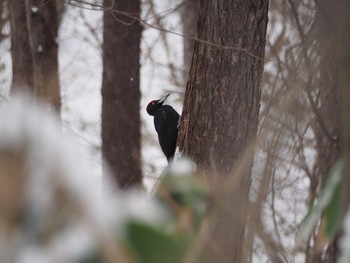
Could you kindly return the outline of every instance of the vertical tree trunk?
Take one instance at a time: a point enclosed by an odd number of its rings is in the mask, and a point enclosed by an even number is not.
[[[140,186],[142,182],[140,147],[140,124],[139,103],[140,99],[139,80],[139,70],[141,26],[138,19],[140,18],[140,0],[130,1],[126,0],[120,1],[110,1],[103,1],[106,8],[104,15],[103,70],[102,97],[102,149],[103,155],[109,166],[114,177],[118,183],[120,188],[126,188],[134,186]],[[126,15],[119,13],[119,11],[127,13]],[[109,9],[114,3],[113,10]]]
[[[217,213],[209,236],[211,241],[208,246],[210,262],[215,262],[215,258],[220,258],[220,262],[243,262],[244,250],[244,235],[250,185],[250,173],[253,157],[251,149],[256,135],[260,102],[260,82],[263,69],[263,63],[267,22],[268,18],[268,0],[252,2],[243,0],[227,1],[206,1],[202,0],[200,4],[200,11],[197,37],[200,41],[196,42],[189,79],[186,89],[184,107],[180,125],[178,144],[181,152],[191,157],[197,165],[197,169],[208,177],[213,177],[211,183],[215,182],[216,192],[221,195],[213,209]]]
[[[350,110],[350,45],[349,47],[350,39],[350,19],[349,15],[350,11],[350,2],[347,0],[338,0],[333,2],[335,3],[336,27],[335,29],[336,33],[337,63],[338,69],[338,85],[341,95],[342,125],[343,139],[342,143],[343,147],[342,156],[345,160],[345,165],[343,177],[344,181],[342,188],[342,209],[343,219],[348,212],[349,214],[350,204],[350,120],[349,116]],[[343,233],[347,223],[344,219],[342,222],[343,229]]]
[[[27,23],[26,7],[25,0],[20,0],[18,1],[8,1],[8,6],[10,15],[11,37],[11,45],[12,67],[13,76],[12,83],[12,92],[20,91],[24,91],[28,93],[33,94],[34,86],[33,67],[33,63],[29,38],[29,34],[28,30]]]
[[[316,126],[315,135],[317,143],[317,149],[316,172],[317,180],[322,184],[327,178],[332,167],[339,158],[341,149],[340,144],[342,140],[341,127],[340,96],[339,90],[337,84],[336,37],[334,29],[334,18],[331,11],[334,4],[333,0],[319,1],[316,18],[317,26],[317,35],[318,45],[317,50],[320,59],[320,63],[318,71],[320,80],[319,85],[319,116],[325,127]],[[324,253],[322,262],[327,263],[337,262],[338,240],[336,237],[328,246]],[[322,256],[315,253],[313,263]],[[319,124],[319,119],[315,121]]]
[[[188,76],[191,64],[194,48],[195,41],[194,40],[197,30],[197,23],[199,12],[199,0],[185,0],[181,8],[181,16],[183,25],[184,45],[184,53],[183,57],[184,63],[184,79],[186,80]]]
[[[54,107],[58,113],[60,113],[61,103],[58,69],[58,45],[57,40],[59,23],[58,22],[58,15],[56,5],[56,1],[30,0],[27,0],[28,18],[29,30],[31,41],[32,52],[34,63],[34,72],[35,94],[38,98]]]
[[[201,0],[197,38],[206,42],[196,41],[189,79],[186,89],[183,114],[181,119],[178,143],[180,151],[191,157],[197,165],[197,170],[208,177],[213,177],[212,182],[217,182],[215,191],[221,195],[212,210],[217,213],[213,222],[207,251],[209,262],[215,262],[219,257],[221,262],[244,262],[244,240],[250,182],[250,173],[253,156],[252,151],[257,129],[260,100],[260,82],[263,69],[263,63],[267,22],[268,18],[268,0],[258,1],[235,0],[231,1],[225,1],[219,0],[211,1]]]
[[[336,48],[336,41],[334,31],[331,21],[331,16],[327,12],[331,3],[319,7],[318,27],[319,35],[318,39],[319,45],[318,51],[320,59],[320,64],[318,69],[320,78],[319,83],[319,116],[325,127],[323,128],[318,125],[316,132],[318,153],[317,164],[317,174],[320,175],[320,180],[323,181],[327,178],[329,171],[339,156],[340,152],[341,131],[340,106],[340,95],[336,79],[337,75]]]
[[[350,120],[349,116],[350,110],[350,48],[349,44],[350,38],[349,30],[350,26],[350,19],[349,15],[350,9],[350,2],[346,0],[335,0],[336,8],[335,7],[336,20],[337,46],[337,58],[339,74],[338,75],[338,83],[342,101],[342,119],[344,139],[343,144],[343,158],[345,158],[344,181],[342,190],[343,192],[342,199],[343,197],[343,215],[349,212],[350,204]]]

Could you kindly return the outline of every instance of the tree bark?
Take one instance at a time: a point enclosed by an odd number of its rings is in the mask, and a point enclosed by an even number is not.
[[[19,1],[8,1],[8,6],[10,15],[11,37],[11,45],[12,67],[13,76],[12,81],[12,88],[11,92],[25,92],[33,95],[34,88],[33,65],[32,55],[30,51],[31,49],[29,38],[29,34],[27,24],[26,4],[24,0]]]
[[[121,1],[104,1],[105,9],[104,17],[103,68],[102,99],[102,149],[103,155],[109,166],[113,176],[121,189],[142,185],[142,180],[140,146],[140,107],[139,103],[140,99],[139,79],[140,69],[139,58],[140,60],[140,40],[142,29],[139,21],[140,15],[140,1],[132,1],[125,0]]]
[[[197,23],[199,12],[199,0],[185,0],[181,7],[181,15],[183,26],[183,35],[185,36],[183,42],[184,46],[183,50],[184,52],[183,56],[184,64],[184,79],[186,80],[188,76],[191,64],[194,48],[195,41],[194,39],[196,35],[197,29]]]
[[[342,140],[341,125],[340,94],[337,84],[336,40],[336,36],[334,30],[334,22],[333,9],[334,1],[331,0],[319,1],[316,18],[317,32],[317,42],[318,40],[317,50],[320,60],[319,69],[318,69],[320,81],[319,84],[319,116],[325,127],[317,125],[315,130],[315,134],[317,145],[317,152],[316,169],[315,174],[320,184],[323,184],[327,178],[332,167],[339,158],[341,151],[341,144]],[[336,236],[324,252],[322,262],[327,263],[336,262],[338,255],[338,239]],[[320,258],[322,255],[313,255]],[[317,262],[315,258],[312,262]],[[316,122],[318,122],[316,117]]]
[[[342,226],[342,234],[347,223],[344,219],[349,212],[350,204],[350,121],[349,117],[350,109],[350,45],[349,47],[350,35],[349,29],[350,27],[350,19],[349,15],[350,9],[350,2],[346,0],[339,0],[334,2],[335,3],[336,25],[336,40],[338,75],[338,87],[340,91],[341,101],[341,108],[343,141],[342,142],[343,147],[342,152],[342,156],[345,160],[345,165],[343,177],[342,192],[342,213],[343,217]]]
[[[257,128],[260,103],[260,82],[263,69],[263,63],[267,22],[268,18],[268,0],[258,1],[235,0],[231,1],[209,1],[201,0],[200,5],[197,39],[189,78],[186,89],[183,113],[181,120],[178,141],[179,151],[191,157],[196,164],[198,173],[210,180],[214,190],[219,196],[212,207],[214,215],[207,250],[207,262],[214,262],[220,257],[220,262],[244,262],[244,240],[250,182],[250,173],[252,165],[254,144]]]
[[[60,115],[61,103],[59,79],[58,66],[58,45],[57,41],[59,24],[58,21],[58,15],[55,1],[31,0],[27,0],[28,23],[31,42],[31,49],[33,57],[35,93],[36,97],[52,106]]]
[[[340,91],[341,97],[342,125],[343,123],[342,130],[344,135],[343,148],[343,158],[345,159],[344,180],[342,187],[342,199],[343,197],[342,211],[344,217],[349,212],[350,204],[350,132],[350,122],[349,118],[350,106],[350,49],[349,45],[350,37],[349,31],[350,25],[350,19],[349,15],[350,9],[350,2],[346,0],[335,0],[336,28],[337,38],[336,42],[337,54],[338,76],[338,84]]]

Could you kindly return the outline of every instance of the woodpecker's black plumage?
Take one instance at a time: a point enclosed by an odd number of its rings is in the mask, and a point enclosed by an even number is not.
[[[174,109],[174,108],[168,105],[163,105],[164,101],[171,94],[167,94],[164,98],[158,100],[154,100],[149,103],[146,109],[149,115],[154,116],[154,122],[155,128],[158,134],[158,137],[161,148],[166,157],[169,163],[174,156],[175,152],[178,129],[179,118],[180,116]]]

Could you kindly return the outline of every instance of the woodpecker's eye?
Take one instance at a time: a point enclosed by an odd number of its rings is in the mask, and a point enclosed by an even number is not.
[[[156,103],[154,102],[150,103],[153,105]]]

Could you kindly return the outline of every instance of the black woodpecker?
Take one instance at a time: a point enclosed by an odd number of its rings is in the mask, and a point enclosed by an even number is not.
[[[148,114],[154,117],[154,122],[155,128],[158,134],[159,143],[163,152],[165,155],[169,163],[174,157],[176,146],[177,137],[178,129],[178,125],[180,116],[174,109],[174,108],[168,105],[162,105],[166,99],[170,94],[168,94],[161,99],[151,101],[148,105],[146,109]]]

